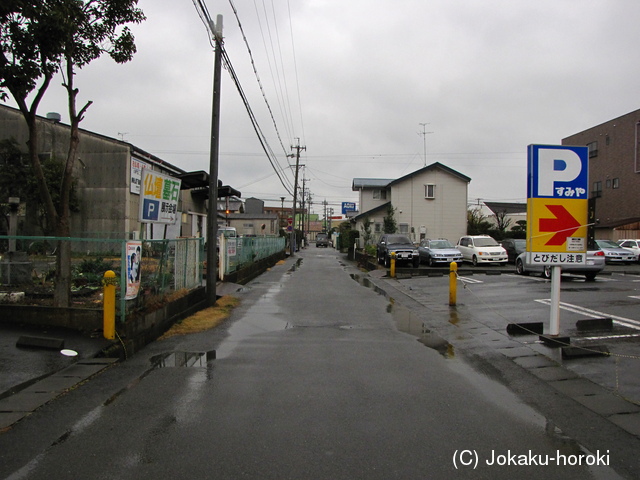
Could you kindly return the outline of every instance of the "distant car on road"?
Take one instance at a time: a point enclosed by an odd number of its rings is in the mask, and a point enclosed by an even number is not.
[[[627,249],[631,251],[638,256],[640,262],[640,239],[622,239],[618,241],[618,245],[623,248]]]
[[[462,263],[462,253],[456,248],[446,239],[426,239],[421,241],[420,245],[418,247],[419,263],[426,263],[431,266],[435,266],[438,264],[448,264],[452,262]]]
[[[596,278],[597,274],[603,270],[605,266],[605,253],[601,250],[589,250],[587,253],[586,264],[562,265],[561,274],[580,274],[584,275],[587,281],[592,281]],[[543,278],[549,279],[551,276],[551,267],[547,265],[531,264],[526,262],[526,252],[523,252],[517,257],[515,265],[517,274],[524,275],[528,275],[531,273],[540,273]]]
[[[456,247],[463,254],[463,260],[471,262],[474,266],[483,263],[499,263],[503,265],[507,263],[508,256],[506,251],[503,247],[499,245],[497,241],[491,237],[486,235],[470,235],[461,237]]]
[[[606,263],[630,263],[638,261],[638,256],[632,252],[626,249],[621,247],[616,243],[610,240],[594,240],[600,249],[604,252]]]
[[[377,260],[386,267],[390,267],[391,254],[394,253],[398,262],[409,262],[415,267],[419,267],[419,257],[417,248],[406,235],[398,234],[382,234],[377,244]]]
[[[516,259],[522,252],[526,251],[526,239],[517,239],[509,238],[501,241],[500,243],[502,247],[506,250],[508,258],[508,262],[515,263]]]
[[[316,235],[316,247],[323,247],[327,248],[329,246],[329,242],[328,235],[324,233],[320,233]]]

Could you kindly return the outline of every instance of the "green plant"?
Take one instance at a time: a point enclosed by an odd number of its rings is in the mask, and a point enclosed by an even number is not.
[[[397,223],[394,214],[395,210],[390,203],[387,208],[387,215],[383,219],[383,233],[392,234],[397,232]]]

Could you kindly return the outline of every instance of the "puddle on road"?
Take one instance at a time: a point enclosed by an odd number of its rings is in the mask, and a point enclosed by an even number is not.
[[[296,262],[291,266],[287,273],[291,273],[296,271],[302,264],[303,259],[302,258],[298,258]]]
[[[216,350],[206,352],[174,352],[153,356],[150,360],[154,368],[181,367],[207,367],[208,362],[216,358]]]
[[[425,326],[424,322],[414,313],[406,307],[395,302],[395,298],[389,297],[385,291],[376,285],[367,278],[356,274],[351,274],[351,278],[363,286],[371,289],[388,299],[387,313],[390,313],[398,329],[403,332],[415,336],[419,342],[427,347],[435,350],[446,358],[453,358],[455,355],[454,346]],[[451,323],[457,323],[457,313],[450,319]]]
[[[227,357],[235,348],[240,342],[251,336],[259,334],[283,330],[291,327],[290,323],[282,319],[281,311],[274,298],[284,289],[284,283],[274,283],[266,292],[262,294],[256,303],[252,305],[242,317],[231,325],[228,331],[228,337],[224,339],[215,352],[215,358],[220,359]],[[291,271],[298,267],[301,263],[303,259],[299,259],[293,267]]]

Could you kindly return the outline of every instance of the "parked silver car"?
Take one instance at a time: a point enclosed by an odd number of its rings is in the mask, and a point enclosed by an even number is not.
[[[621,247],[616,243],[610,240],[594,240],[600,249],[604,252],[606,263],[629,263],[636,262],[638,259],[637,255],[629,250]]]
[[[435,266],[438,264],[449,264],[452,262],[462,263],[462,253],[456,248],[446,239],[426,239],[421,241],[420,245],[418,247],[418,251],[420,263],[426,263],[431,266]]]
[[[640,239],[622,239],[618,241],[618,245],[623,248],[627,249],[631,251],[638,256],[640,262]]]
[[[596,278],[597,274],[603,270],[605,266],[605,253],[601,250],[588,250],[587,255],[586,264],[566,265],[562,265],[562,273],[584,275],[587,281],[592,281]],[[523,252],[517,257],[515,265],[517,274],[524,275],[528,275],[531,273],[540,273],[543,278],[551,278],[551,267],[547,265],[531,264],[526,262],[526,252]]]

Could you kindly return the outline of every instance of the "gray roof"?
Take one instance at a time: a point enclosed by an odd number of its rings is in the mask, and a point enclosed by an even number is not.
[[[352,190],[355,191],[366,188],[384,188],[395,179],[364,178],[354,178],[352,185]]]

